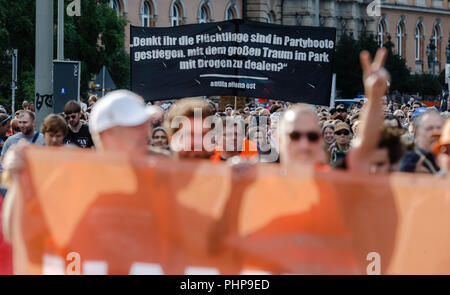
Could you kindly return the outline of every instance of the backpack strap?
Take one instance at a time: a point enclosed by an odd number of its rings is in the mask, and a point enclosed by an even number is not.
[[[41,132],[37,131],[32,139],[31,143],[34,144],[36,141],[40,133]]]

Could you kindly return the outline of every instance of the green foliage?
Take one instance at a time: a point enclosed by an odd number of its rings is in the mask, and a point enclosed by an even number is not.
[[[341,96],[345,98],[351,98],[359,94],[363,93],[362,72],[359,59],[359,55],[362,50],[368,50],[373,58],[378,48],[378,45],[373,36],[369,36],[362,34],[357,41],[347,35],[343,35],[337,45],[336,50],[336,61],[337,87],[340,91]],[[404,59],[394,52],[394,45],[390,40],[383,45],[388,51],[385,67],[389,72],[391,76],[391,83],[390,92],[395,91],[406,94],[414,94],[418,93],[422,95],[434,96],[439,94],[442,88],[437,77],[428,74],[416,75],[411,75]]]
[[[122,88],[129,88],[129,56],[124,47],[124,31],[127,21],[118,17],[114,11],[108,7],[109,0],[94,1],[90,0],[81,0],[81,17],[70,17],[65,14],[65,59],[82,61],[81,84],[81,94],[84,98],[88,93],[89,82],[94,74],[98,73],[103,65],[107,66],[117,87]],[[14,48],[19,49],[18,82],[18,88],[16,92],[16,110],[23,100],[34,100],[35,30],[35,6],[36,0],[22,0],[18,1],[0,0],[0,68],[0,103],[9,109],[11,102],[11,57],[6,55],[6,50]],[[57,12],[57,0],[55,6],[54,56],[56,60]]]
[[[362,34],[358,40],[353,39],[353,37],[347,35],[343,35],[337,45],[336,49],[335,66],[337,78],[337,87],[340,91],[341,96],[345,98],[352,98],[359,94],[363,93],[362,72],[359,55],[362,50],[368,50],[372,56],[374,56],[378,47],[376,42],[372,36],[367,36],[366,34]]]
[[[11,81],[11,57],[6,54],[6,50],[11,49],[18,49],[19,58],[18,59],[18,88],[16,91],[16,110],[23,100],[32,100],[34,96],[34,66],[35,54],[34,50],[35,30],[35,18],[30,16],[35,14],[35,0],[29,0],[13,1],[5,0],[0,0],[0,69],[0,102],[5,108],[10,109],[11,105],[11,91],[10,87]]]
[[[442,87],[438,79],[434,76],[430,74],[417,74],[415,75],[410,75],[410,76],[407,82],[408,93],[411,94],[419,93],[422,96],[436,96],[442,93]]]

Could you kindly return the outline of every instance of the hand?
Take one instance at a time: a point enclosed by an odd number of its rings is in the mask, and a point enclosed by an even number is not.
[[[385,48],[382,48],[377,51],[374,61],[372,62],[369,51],[365,51],[361,52],[360,57],[361,64],[363,72],[363,79],[365,92],[368,99],[379,98],[383,97],[387,93],[389,86],[390,80],[390,76],[384,67],[388,52]]]

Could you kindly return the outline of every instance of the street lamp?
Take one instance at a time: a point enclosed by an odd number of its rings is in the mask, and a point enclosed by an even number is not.
[[[428,57],[428,63],[430,70],[430,74],[431,72],[434,76],[435,74],[435,65],[436,51],[436,47],[433,41],[434,41],[431,37],[430,39],[430,43],[427,47],[426,53]]]

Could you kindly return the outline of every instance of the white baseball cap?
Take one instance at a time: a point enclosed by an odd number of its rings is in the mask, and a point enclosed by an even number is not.
[[[98,101],[93,108],[89,120],[89,127],[91,132],[98,134],[106,130],[116,126],[137,126],[142,124],[149,120],[152,115],[156,113],[154,107],[146,106],[142,98],[135,93],[125,90],[118,90],[109,93]]]

